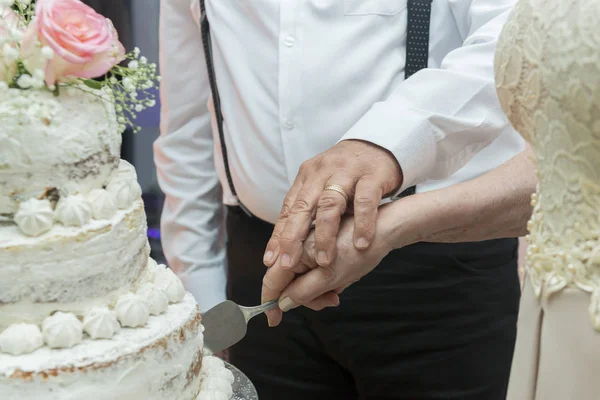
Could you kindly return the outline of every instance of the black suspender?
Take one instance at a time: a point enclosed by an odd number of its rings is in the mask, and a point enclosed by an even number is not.
[[[422,69],[427,68],[429,51],[429,39],[431,4],[433,0],[408,0],[408,14],[407,33],[405,79]],[[231,193],[237,197],[237,193],[233,181],[229,163],[223,127],[223,117],[217,85],[212,50],[209,21],[207,17],[205,0],[200,0],[201,18],[201,31],[203,38],[203,44],[208,73],[218,128],[219,137],[226,176]],[[399,197],[415,194],[415,186],[405,190]],[[238,198],[241,207],[247,215],[252,216],[251,212],[244,206]]]
[[[212,45],[210,33],[210,27],[206,12],[205,0],[200,0],[201,18],[201,32],[203,39],[203,44],[210,86],[212,94],[214,107],[218,129],[219,138],[222,152],[222,156],[227,180],[232,195],[237,197],[237,192],[234,185],[229,163],[226,141],[225,140],[223,124],[223,117],[219,93],[217,87],[216,76],[212,52]],[[248,216],[252,216],[251,212],[244,206],[238,198],[240,206]]]
[[[412,75],[422,69],[427,68],[429,56],[429,35],[430,27],[431,5],[433,0],[408,0],[408,12],[405,74],[405,79],[407,79]],[[416,187],[414,186],[408,188],[399,195],[399,197],[405,197],[416,193]]]

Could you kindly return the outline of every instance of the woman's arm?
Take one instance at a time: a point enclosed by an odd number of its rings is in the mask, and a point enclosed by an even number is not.
[[[358,251],[353,244],[354,223],[351,216],[343,218],[337,240],[337,258],[329,267],[321,267],[316,263],[314,232],[304,241],[304,250],[300,264],[291,270],[276,265],[268,269],[263,281],[262,296],[263,301],[280,298],[280,307],[284,312],[301,304],[315,310],[339,305],[337,293],[373,270],[390,251],[421,241],[438,242],[460,242],[479,241],[497,238],[524,236],[532,210],[530,199],[535,190],[537,182],[534,170],[533,153],[528,146],[526,150],[492,171],[472,180],[447,188],[408,197],[381,207],[378,218],[375,240],[367,250]],[[267,313],[271,327],[280,323],[281,311],[273,310]]]
[[[535,192],[537,181],[534,168],[534,153],[528,145],[524,151],[497,168],[475,179],[443,189],[415,195],[395,202],[382,207],[378,223],[383,225],[380,230],[382,239],[386,238],[391,249],[402,247],[412,243],[421,241],[436,242],[467,242],[509,237],[517,237],[526,235],[526,226],[532,212],[531,195]]]

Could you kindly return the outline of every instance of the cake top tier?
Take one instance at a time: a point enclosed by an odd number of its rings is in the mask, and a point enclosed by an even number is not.
[[[99,189],[107,183],[119,160],[121,139],[119,135],[129,124],[135,132],[141,128],[133,124],[137,113],[155,105],[156,65],[148,61],[137,48],[127,54],[112,23],[79,0],[40,0],[35,3],[5,0],[0,2],[0,103],[0,219],[12,219],[20,203],[34,197],[39,199],[86,193],[93,189]]]
[[[120,155],[121,135],[118,129],[113,103],[105,99],[108,95],[99,90],[72,87],[63,90],[59,97],[46,90],[30,90],[8,89],[0,92],[0,170],[0,215],[11,216],[16,210],[19,202],[34,197],[51,196],[54,190],[60,195],[89,192],[106,184],[119,164]]]

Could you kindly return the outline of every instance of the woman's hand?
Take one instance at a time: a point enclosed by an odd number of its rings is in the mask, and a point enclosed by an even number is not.
[[[357,250],[354,244],[354,220],[351,216],[347,216],[342,219],[336,244],[337,256],[333,263],[327,266],[321,266],[317,263],[315,237],[313,230],[303,244],[303,250],[298,265],[292,269],[282,267],[278,264],[269,268],[263,280],[262,297],[264,301],[279,298],[279,310],[273,310],[267,313],[270,326],[275,326],[280,323],[283,311],[288,311],[301,305],[316,310],[339,305],[339,293],[374,269],[391,250],[384,238],[385,224],[379,224],[372,244],[367,250]]]

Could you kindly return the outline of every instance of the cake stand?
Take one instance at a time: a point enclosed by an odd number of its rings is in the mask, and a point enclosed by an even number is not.
[[[255,388],[247,376],[234,366],[226,362],[225,361],[225,366],[234,374],[235,380],[232,386],[233,392],[233,396],[231,400],[258,400],[258,395]]]

